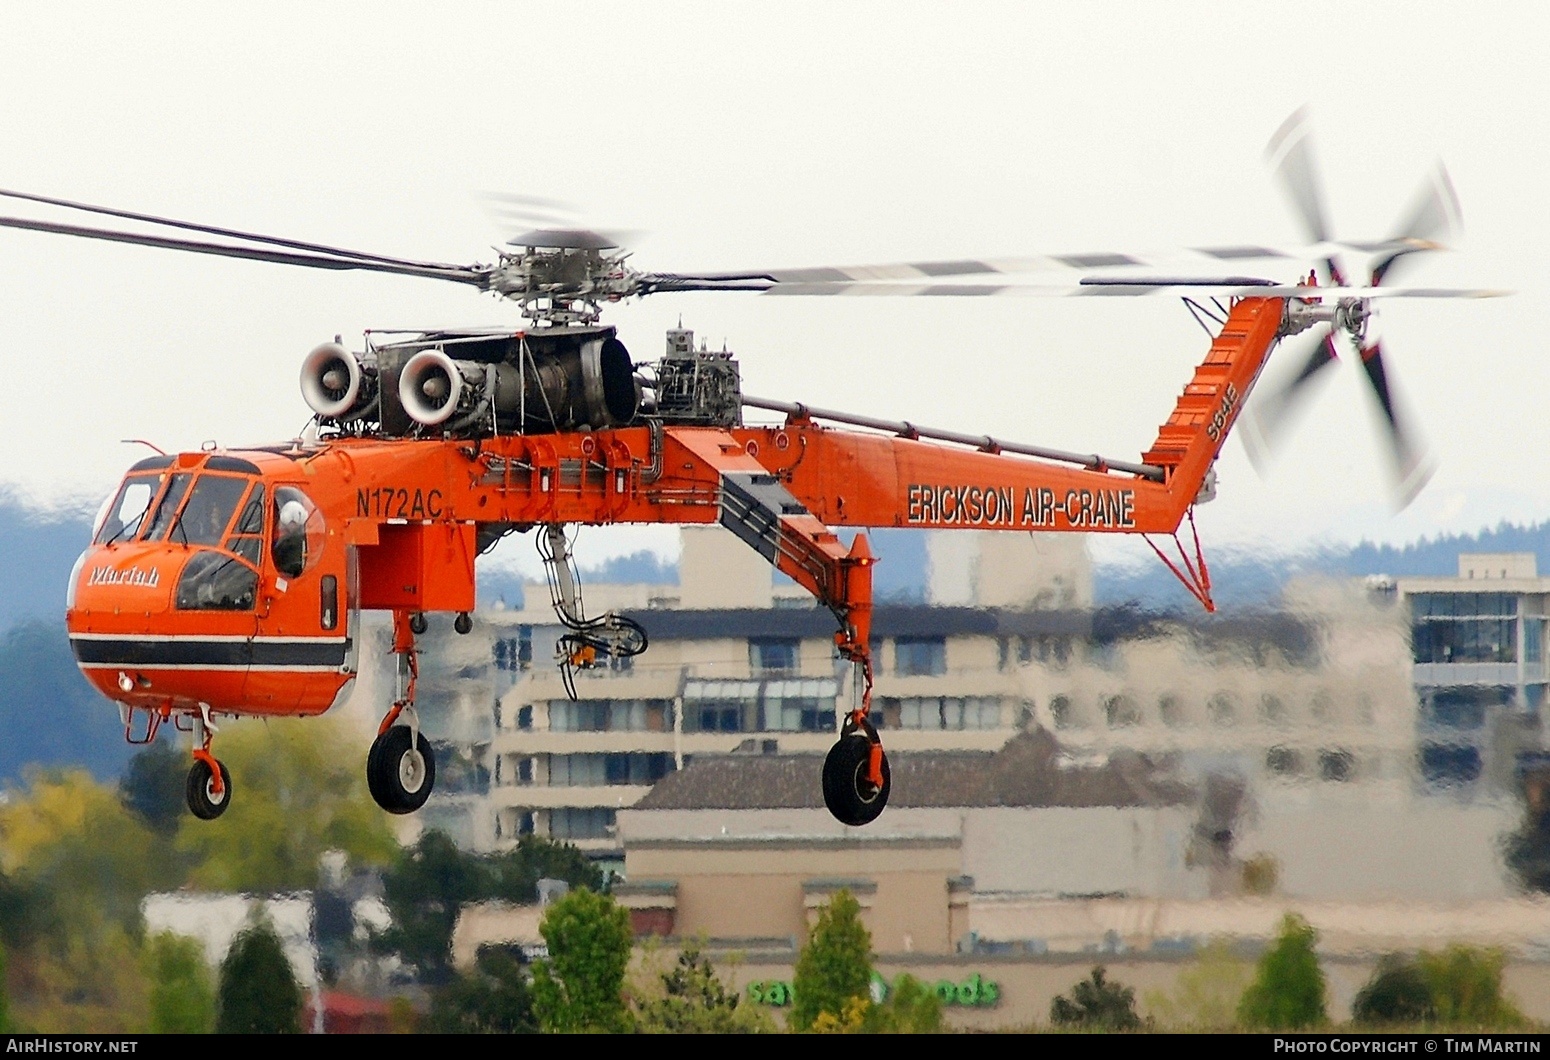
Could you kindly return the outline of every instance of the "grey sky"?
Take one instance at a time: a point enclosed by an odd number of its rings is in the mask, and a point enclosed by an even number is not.
[[[1350,366],[1323,390],[1267,480],[1259,480],[1234,442],[1221,463],[1220,499],[1202,511],[1201,528],[1217,545],[1387,539],[1548,516],[1545,340],[1550,87],[1541,53],[1550,21],[1542,4],[779,4],[264,4],[11,4],[0,11],[0,185],[387,253],[458,261],[485,260],[501,234],[479,193],[502,190],[571,201],[594,223],[643,230],[635,261],[651,269],[729,268],[1293,240],[1297,232],[1261,160],[1266,140],[1296,106],[1311,103],[1337,232],[1353,237],[1385,235],[1430,163],[1442,156],[1459,191],[1467,229],[1459,253],[1428,259],[1407,281],[1515,288],[1515,297],[1485,302],[1384,304],[1381,326],[1398,379],[1441,463],[1432,485],[1405,514],[1392,516],[1369,400]],[[118,439],[144,436],[167,448],[291,438],[308,418],[295,383],[300,359],[317,341],[374,327],[515,321],[515,310],[455,286],[393,277],[338,275],[0,231],[0,298],[8,348],[8,460],[0,478],[44,498],[103,493],[135,454]],[[803,300],[699,294],[659,297],[609,312],[637,359],[657,356],[665,327],[683,323],[739,354],[749,392],[1131,459],[1148,445],[1206,342],[1176,300]],[[600,555],[668,540],[653,532],[590,536]]]

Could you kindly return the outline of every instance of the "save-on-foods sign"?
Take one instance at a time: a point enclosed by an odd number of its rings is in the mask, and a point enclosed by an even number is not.
[[[1000,988],[998,983],[984,979],[978,972],[957,983],[946,979],[927,984],[935,993],[943,1006],[970,1007],[994,1007],[1000,1002]],[[793,1004],[794,990],[790,982],[779,980],[765,980],[748,983],[747,995],[750,1002],[775,1007],[785,1007]],[[871,998],[879,1004],[885,1000],[892,989],[886,980],[874,973],[871,986]]]

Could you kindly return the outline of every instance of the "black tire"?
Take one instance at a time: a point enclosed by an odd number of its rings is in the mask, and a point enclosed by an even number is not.
[[[854,826],[865,825],[876,819],[887,803],[891,789],[891,773],[886,754],[881,761],[882,786],[875,788],[866,778],[872,741],[863,734],[844,736],[832,747],[825,760],[823,771],[823,791],[825,803],[832,815],[843,824]]]
[[[229,773],[225,764],[217,761],[223,790],[218,797],[213,790],[214,773],[205,761],[196,759],[188,774],[186,785],[186,802],[194,816],[203,820],[212,820],[223,814],[230,804],[232,796],[232,784]]]
[[[409,727],[402,725],[395,725],[375,740],[368,755],[367,764],[368,787],[375,801],[385,811],[396,814],[408,814],[421,809],[433,789],[435,777],[435,759],[430,743],[421,732],[412,747]]]

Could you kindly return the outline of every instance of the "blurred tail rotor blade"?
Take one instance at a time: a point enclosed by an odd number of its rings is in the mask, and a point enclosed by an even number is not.
[[[1277,389],[1265,392],[1257,392],[1246,408],[1239,428],[1246,451],[1252,464],[1263,474],[1284,430],[1288,418],[1304,400],[1314,379],[1337,358],[1333,331],[1327,331],[1310,350],[1297,374]]]
[[[1331,238],[1318,166],[1313,151],[1311,126],[1307,108],[1303,107],[1294,112],[1273,136],[1267,148],[1267,158],[1289,197],[1306,236],[1312,243],[1327,243]]]
[[[1439,161],[1435,168],[1424,180],[1394,232],[1392,240],[1410,243],[1378,258],[1373,264],[1371,273],[1374,286],[1381,283],[1396,263],[1419,251],[1439,249],[1456,238],[1462,229],[1461,212],[1456,192],[1444,165]]]
[[[1407,425],[1407,418],[1400,408],[1383,360],[1381,342],[1375,341],[1360,350],[1361,363],[1384,418],[1397,476],[1397,506],[1402,509],[1416,497],[1435,471],[1435,462],[1427,448]]]

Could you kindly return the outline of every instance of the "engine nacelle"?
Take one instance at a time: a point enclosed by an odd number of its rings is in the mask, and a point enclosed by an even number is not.
[[[315,347],[303,361],[300,376],[301,391],[307,404],[322,418],[337,420],[356,419],[371,412],[376,407],[378,392],[378,374],[375,366],[364,364],[337,342],[328,342]]]
[[[563,350],[529,349],[525,361],[489,363],[455,359],[441,349],[423,349],[409,357],[399,372],[397,394],[404,412],[417,424],[454,431],[495,426],[502,430],[534,432],[622,426],[633,421],[639,408],[639,391],[628,351],[615,337],[598,336]]]

